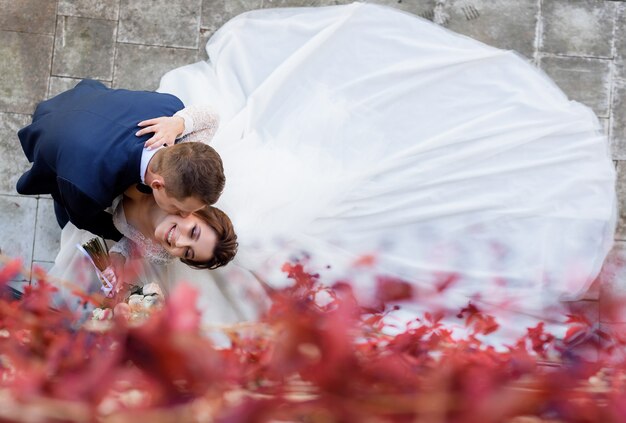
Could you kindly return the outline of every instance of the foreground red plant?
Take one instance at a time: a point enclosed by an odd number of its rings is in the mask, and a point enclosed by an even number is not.
[[[388,330],[387,317],[395,308],[388,303],[409,298],[412,290],[403,281],[380,277],[376,307],[361,308],[347,283],[337,283],[331,288],[321,284],[317,275],[307,273],[301,264],[286,264],[283,269],[294,282],[290,287],[271,292],[272,307],[258,323],[223,329],[231,341],[229,347],[217,347],[205,336],[195,304],[196,292],[182,284],[160,309],[139,325],[118,316],[97,331],[80,324],[75,311],[49,308],[53,287],[40,272],[37,288],[28,288],[22,299],[0,298],[0,421],[190,421],[255,422],[278,421],[348,422],[618,422],[626,420],[625,363],[620,357],[626,335],[604,333],[581,316],[570,316],[570,328],[564,340],[556,340],[540,322],[507,348],[495,349],[480,340],[498,331],[498,321],[471,302],[450,316],[440,310],[426,313],[400,330]],[[19,261],[10,261],[0,271],[0,287],[4,287],[21,269]],[[445,322],[449,316],[465,324],[466,336],[456,337]],[[596,348],[603,352],[599,359],[587,360],[578,352]],[[445,277],[441,289],[455,281],[453,277]],[[101,300],[82,294],[89,303]]]

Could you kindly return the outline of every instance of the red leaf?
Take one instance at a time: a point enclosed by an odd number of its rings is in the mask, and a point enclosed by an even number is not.
[[[394,301],[408,300],[413,298],[413,286],[409,283],[398,278],[385,276],[379,276],[376,280],[376,298],[383,303]]]

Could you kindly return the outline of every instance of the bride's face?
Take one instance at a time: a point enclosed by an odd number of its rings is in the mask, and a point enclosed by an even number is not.
[[[155,229],[154,236],[157,241],[173,256],[198,262],[207,261],[212,257],[217,240],[216,233],[205,221],[194,215],[190,215],[186,217],[182,217],[178,215],[171,214],[165,216],[158,224]]]

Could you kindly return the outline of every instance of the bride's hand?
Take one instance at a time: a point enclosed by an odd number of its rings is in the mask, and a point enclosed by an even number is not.
[[[105,269],[101,272],[102,277],[101,279],[103,284],[102,289],[104,293],[105,293],[107,297],[113,297],[115,293],[115,288],[118,284],[116,274],[112,267],[110,266]],[[105,278],[110,285],[109,287],[102,278]]]
[[[111,296],[114,296],[123,284],[124,274],[124,267],[126,259],[123,255],[115,252],[111,252],[109,256],[110,260],[110,265],[105,269],[102,272],[103,277],[106,278],[111,285]]]
[[[143,128],[136,133],[136,136],[141,136],[150,133],[155,133],[152,137],[145,142],[144,146],[150,150],[165,145],[173,145],[175,141],[184,131],[184,122],[183,118],[176,116],[170,117],[160,117],[139,122],[138,126]]]

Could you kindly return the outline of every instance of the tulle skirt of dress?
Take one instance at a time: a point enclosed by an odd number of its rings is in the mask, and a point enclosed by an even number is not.
[[[428,291],[443,273],[461,277],[445,298],[446,304],[465,304],[468,298],[523,311],[538,310],[564,296],[576,298],[593,282],[612,244],[616,213],[615,174],[602,128],[590,108],[569,100],[547,76],[514,52],[497,49],[452,32],[420,18],[382,6],[356,3],[344,6],[272,9],[247,12],[233,19],[216,32],[206,46],[209,60],[170,71],[162,78],[160,90],[178,95],[185,104],[211,104],[221,112],[221,126],[211,143],[224,158],[227,186],[217,205],[231,216],[240,238],[240,251],[235,263],[276,282],[284,260],[306,257],[310,267],[329,282],[335,278],[350,279],[364,299],[374,292],[373,274],[393,275]],[[363,256],[375,257],[373,269],[355,266]]]

